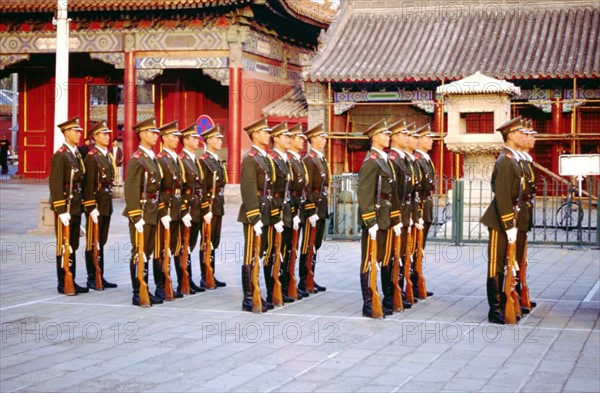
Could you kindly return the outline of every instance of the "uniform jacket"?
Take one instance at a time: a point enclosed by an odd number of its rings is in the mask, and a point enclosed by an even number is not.
[[[417,206],[414,202],[415,195],[415,191],[418,185],[418,175],[412,162],[405,152],[401,155],[398,151],[392,149],[388,157],[389,162],[393,165],[393,168],[396,175],[396,198],[398,198],[398,204],[400,208],[400,215],[403,226],[406,227],[410,224],[410,218],[414,221],[418,220]],[[398,222],[393,222],[394,225]]]
[[[501,152],[496,161],[492,174],[491,185],[494,196],[491,203],[484,213],[480,221],[483,224],[493,229],[507,231],[515,226],[515,209],[519,194],[519,189],[522,185],[522,169],[514,152],[505,147]]]
[[[329,170],[327,162],[325,158],[321,158],[316,152],[311,150],[304,158],[303,161],[306,168],[308,177],[306,197],[305,211],[307,218],[317,213],[320,219],[326,219],[328,216],[328,190],[330,178],[329,177]]]
[[[290,153],[288,153],[288,159],[290,164],[291,172],[290,193],[291,197],[290,204],[292,217],[297,215],[300,219],[301,225],[305,222],[305,216],[304,205],[306,197],[306,187],[308,180],[307,170],[302,160]]]
[[[222,162],[209,153],[205,153],[200,159],[200,161],[204,174],[203,186],[205,191],[203,195],[203,208],[207,211],[210,203],[212,203],[212,213],[216,216],[224,216],[224,206],[225,202],[224,195],[224,188],[227,183],[227,172],[225,167]],[[217,177],[215,184],[217,189],[213,197],[213,177],[215,173]]]
[[[380,230],[386,230],[390,228],[391,224],[390,214],[392,209],[392,191],[394,179],[394,173],[387,160],[383,159],[376,151],[372,150],[364,160],[359,172],[358,189],[357,194],[358,198],[359,212],[365,226],[370,228],[377,223]],[[379,178],[381,178],[381,187],[378,195],[378,186]],[[376,206],[379,199],[379,208]]]
[[[517,218],[517,227],[521,230],[525,230],[530,231],[533,227],[533,212],[535,200],[535,196],[537,188],[536,183],[537,179],[535,173],[535,168],[532,161],[531,162],[528,157],[519,161],[524,177],[524,188],[522,194],[522,200],[520,204],[520,211]]]
[[[432,196],[435,188],[435,169],[431,160],[420,152],[416,151],[414,155],[417,163],[419,166],[422,176],[419,193],[422,209],[422,217],[425,223],[430,223],[433,221],[433,200]]]
[[[244,157],[242,162],[240,186],[241,192],[242,202],[238,216],[238,222],[254,225],[260,220],[264,226],[270,225],[271,217],[278,215],[278,209],[271,209],[271,196],[273,184],[276,179],[275,169],[272,161],[269,157],[265,157],[253,146],[249,152]]]
[[[273,207],[279,209],[280,213],[283,208],[283,218],[284,226],[288,227],[292,227],[292,219],[291,208],[289,199],[285,200],[292,194],[289,188],[289,184],[291,177],[291,170],[289,162],[284,160],[276,151],[271,151],[269,155],[274,164],[276,175],[276,180],[273,184],[273,188],[274,196],[272,201]],[[274,224],[281,220],[281,214],[276,217],[273,217],[272,222]],[[287,186],[288,195],[285,195],[286,187]]]
[[[112,194],[112,190],[115,173],[115,162],[110,151],[106,156],[95,147],[85,157],[84,162],[86,171],[85,172],[83,193],[84,199],[83,204],[86,214],[97,208],[101,216],[109,216],[113,213]]]
[[[191,158],[186,152],[182,151],[179,155],[183,169],[183,184],[181,200],[181,215],[184,216],[189,213],[193,222],[198,223],[202,221],[203,213],[201,206],[202,202],[203,188],[204,172],[201,167],[199,161]]]
[[[49,181],[50,197],[51,209],[58,214],[67,213],[67,205],[69,200],[70,182],[71,174],[73,171],[73,196],[70,200],[70,215],[82,214],[82,184],[85,171],[85,167],[82,159],[71,152],[66,145],[62,145],[52,156],[51,163]]]
[[[158,221],[158,216],[159,204],[157,194],[159,193],[161,180],[161,172],[157,162],[152,159],[142,149],[138,149],[131,157],[128,162],[126,169],[126,179],[124,184],[125,206],[123,215],[130,218],[133,223],[137,223],[143,217],[144,222],[150,225],[156,225]],[[143,196],[145,177],[145,173],[147,173],[146,193],[151,195]],[[142,207],[142,202],[145,198],[145,205]]]
[[[181,220],[181,191],[183,184],[183,165],[179,159],[175,159],[167,152],[163,150],[156,156],[161,169],[162,175],[160,194],[160,200],[164,205],[159,210],[160,218],[168,214],[174,222]]]

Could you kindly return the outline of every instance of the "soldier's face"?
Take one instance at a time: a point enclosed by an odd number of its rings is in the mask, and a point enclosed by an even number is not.
[[[151,147],[155,146],[158,141],[159,133],[155,132],[146,131],[142,131],[141,133],[140,131],[140,142],[146,145],[147,146]]]
[[[409,136],[408,139],[408,148],[411,150],[415,150],[417,146],[418,140],[417,138],[413,136]]]
[[[179,142],[179,137],[176,135],[172,134],[168,134],[164,136],[163,137],[163,143],[165,147],[171,150],[175,150],[176,149]]]
[[[207,147],[212,151],[217,151],[221,149],[223,144],[223,138],[217,137],[211,137],[213,138],[209,138],[206,142]]]
[[[305,138],[301,136],[293,136],[291,140],[291,147],[295,150],[300,151],[304,149],[305,143]]]
[[[274,143],[274,147],[282,151],[289,149],[290,145],[290,137],[287,135],[281,135],[274,138],[273,137]]]
[[[434,140],[430,137],[428,136],[424,136],[418,139],[418,148],[426,152],[432,149],[433,141]]]
[[[64,132],[65,141],[69,144],[72,145],[78,145],[80,140],[81,132],[82,131],[74,129],[70,129]]]
[[[197,136],[188,136],[184,138],[184,144],[185,148],[193,152],[194,151],[198,149],[199,145],[199,137]]]
[[[533,134],[529,134],[528,136],[527,134],[528,149],[533,149],[535,145],[535,135]]]
[[[105,149],[107,148],[110,140],[110,133],[96,133],[94,136],[95,143],[102,148]]]
[[[311,145],[317,150],[322,150],[325,148],[327,141],[327,139],[323,136],[316,136],[311,139]]]

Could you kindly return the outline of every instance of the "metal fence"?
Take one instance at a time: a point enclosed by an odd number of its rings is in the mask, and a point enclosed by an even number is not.
[[[534,227],[529,236],[529,242],[550,244],[600,246],[600,231],[596,228],[600,219],[595,193],[600,187],[600,180],[597,176],[586,178],[581,196],[575,186],[550,177],[540,177],[533,211]],[[489,189],[489,182],[445,178],[437,180],[434,196],[433,222],[427,237],[432,240],[452,242],[456,244],[467,242],[486,242],[489,230],[478,221],[491,201],[492,195]],[[359,239],[361,228],[356,192],[358,183],[358,174],[333,175],[330,203],[330,212],[327,239]]]

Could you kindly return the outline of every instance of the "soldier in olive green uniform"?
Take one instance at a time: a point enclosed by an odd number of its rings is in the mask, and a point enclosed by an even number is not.
[[[422,180],[420,184],[421,187],[419,192],[423,223],[423,244],[417,244],[416,246],[424,250],[426,246],[427,236],[433,220],[433,196],[435,189],[435,168],[430,156],[426,153],[431,150],[433,145],[433,137],[440,135],[432,132],[429,123],[417,129],[416,133],[418,137],[414,156],[422,174]],[[416,297],[417,291],[418,275],[415,273],[412,278],[414,291]],[[433,292],[427,291],[426,296],[432,296]]]
[[[389,162],[396,176],[394,190],[393,206],[391,216],[394,234],[396,237],[399,228],[400,230],[401,241],[400,256],[403,264],[408,234],[413,221],[412,197],[415,181],[414,171],[411,164],[407,161],[408,157],[404,150],[408,144],[408,135],[411,131],[403,119],[390,125],[389,129],[391,132],[391,148],[388,157]],[[394,288],[388,290],[384,284],[384,305],[389,306],[389,298],[393,298],[394,292]],[[404,273],[402,268],[399,269],[399,283],[402,288],[404,284]],[[402,301],[404,310],[412,308],[412,303],[406,301],[403,296]]]
[[[244,261],[241,271],[243,290],[242,310],[251,312],[254,306],[252,300],[254,288],[252,280],[253,264],[261,263],[254,256],[255,236],[260,236],[260,257],[264,256],[269,248],[269,232],[273,230],[271,223],[272,210],[271,206],[273,181],[276,181],[274,164],[265,150],[268,146],[271,128],[268,128],[267,119],[263,118],[244,128],[252,140],[252,147],[242,160],[240,186],[242,201],[237,221],[243,223],[245,245],[244,250]],[[261,299],[262,311],[273,308],[273,305]]]
[[[204,131],[201,135],[205,142],[205,152],[200,158],[200,163],[205,175],[203,183],[204,194],[203,195],[203,234],[205,233],[204,228],[209,222],[211,225],[211,238],[212,246],[210,263],[213,273],[216,288],[225,287],[226,283],[217,279],[215,275],[215,251],[220,245],[221,232],[225,201],[224,194],[225,185],[228,183],[226,167],[217,154],[223,144],[224,131],[222,126],[218,124]],[[201,249],[200,254],[202,273],[201,287],[206,287],[206,266],[204,263],[204,254]],[[203,243],[207,241],[204,238]]]
[[[526,138],[523,132],[524,124],[520,116],[501,125],[497,130],[501,132],[504,140],[505,146],[496,161],[492,174],[491,185],[494,196],[492,202],[485,212],[480,221],[489,228],[487,291],[489,307],[488,319],[490,323],[504,324],[504,302],[502,298],[503,284],[505,275],[507,248],[508,243],[515,243],[517,236],[517,222],[514,215],[518,210],[520,203],[519,199],[521,194],[520,189],[523,183],[523,171],[519,162],[521,158],[516,151],[526,146]]]
[[[383,150],[389,146],[391,130],[389,132],[386,121],[382,120],[367,129],[364,133],[371,139],[371,149],[365,158],[359,172],[358,190],[357,191],[359,214],[362,220],[361,251],[360,279],[363,302],[362,312],[363,316],[372,317],[373,306],[371,289],[369,285],[369,271],[372,267],[370,261],[372,252],[376,253],[377,263],[382,265],[381,272],[381,279],[391,283],[390,261],[392,250],[392,237],[390,216],[392,211],[392,195],[394,183],[394,172],[388,161],[387,155]],[[392,309],[383,304],[384,315],[392,315]],[[377,250],[371,250],[371,239],[377,239]]]
[[[527,250],[527,240],[528,232],[534,227],[533,216],[533,212],[535,208],[535,200],[537,188],[536,181],[537,181],[533,159],[528,152],[535,147],[535,135],[538,132],[533,129],[532,119],[525,119],[525,126],[523,131],[526,135],[526,146],[518,152],[522,158],[519,162],[523,171],[524,179],[524,189],[523,189],[517,225],[518,230],[516,244],[516,259],[521,270],[526,269],[527,259],[526,260]],[[517,276],[516,290],[521,296],[521,284]],[[530,312],[530,308],[521,307],[522,312],[526,314]],[[529,300],[531,308],[536,307],[537,303]]]
[[[175,150],[179,142],[180,134],[176,120],[159,127],[160,134],[163,142],[163,150],[156,156],[162,175],[160,187],[160,199],[159,214],[161,225],[157,231],[153,263],[153,270],[156,287],[155,296],[165,300],[165,283],[166,278],[163,261],[166,246],[173,257],[178,285],[173,297],[180,298],[184,295],[180,292],[183,276],[183,271],[180,263],[181,233],[181,189],[183,185],[183,166]],[[170,245],[165,245],[165,230],[170,231]],[[190,294],[195,294],[194,290],[190,288]]]
[[[282,287],[285,295],[289,295],[288,291],[291,279],[291,275],[296,273],[290,270],[292,247],[291,249],[292,241],[293,231],[299,231],[305,220],[304,207],[306,196],[307,172],[300,154],[304,148],[306,140],[306,136],[302,133],[302,124],[298,123],[289,129],[290,137],[290,147],[287,151],[289,164],[291,171],[291,176],[289,189],[290,195],[289,207],[292,218],[292,226],[284,228],[283,239],[283,244],[289,245],[284,254],[284,259],[282,281]],[[295,300],[301,300],[303,297],[299,291]],[[294,261],[296,265],[299,263]],[[308,292],[304,293],[308,296]]]
[[[324,237],[326,220],[329,216],[328,209],[328,191],[330,179],[329,167],[326,159],[322,151],[325,147],[328,134],[324,131],[322,123],[304,133],[311,145],[310,151],[306,155],[303,160],[306,170],[308,179],[306,193],[305,214],[306,220],[304,224],[299,271],[300,279],[298,287],[298,291],[302,296],[306,296],[308,291],[306,285],[306,278],[308,273],[307,262],[307,255],[309,252],[309,242],[310,238],[309,234],[312,227],[316,228],[316,232],[313,257],[311,263],[313,275],[315,274],[316,263],[318,250],[320,249]],[[326,291],[326,287],[318,285],[315,279],[313,291],[314,293]]]
[[[197,286],[192,279],[192,251],[194,250],[199,238],[199,233],[201,229],[203,212],[201,207],[203,194],[203,189],[204,173],[196,157],[195,152],[199,147],[200,139],[196,129],[196,124],[193,124],[181,131],[182,136],[183,150],[179,155],[179,159],[182,164],[182,178],[183,182],[181,202],[182,246],[180,252],[179,259],[180,261],[184,252],[183,245],[183,233],[186,227],[190,229],[189,244],[188,263],[187,265],[190,285],[190,289],[197,292],[203,292],[204,290],[201,286]]]
[[[282,239],[280,249],[276,249],[275,239],[276,233],[283,233],[285,228],[292,228],[292,218],[290,200],[290,190],[291,170],[286,151],[290,146],[290,135],[286,121],[274,126],[270,134],[273,143],[273,147],[269,155],[274,164],[275,174],[275,180],[273,183],[273,189],[272,210],[277,209],[277,214],[271,217],[271,221],[274,229],[270,242],[273,246],[270,254],[265,259],[264,267],[267,290],[267,302],[272,303],[273,295],[273,288],[276,275],[279,276],[284,266],[283,259],[280,264],[280,271],[273,271],[274,262],[277,252],[284,256],[288,252],[290,244]],[[296,299],[290,298],[282,289],[282,298],[284,302],[292,302]]]
[[[57,257],[56,264],[58,284],[57,291],[64,294],[64,282],[65,272],[62,263],[68,263],[74,280],[76,273],[76,252],[79,242],[82,207],[82,185],[85,169],[83,161],[77,147],[82,129],[79,124],[79,118],[76,117],[58,125],[65,138],[65,143],[52,155],[49,180],[50,200],[51,208],[54,212]],[[68,226],[70,230],[69,242],[72,249],[69,261],[63,261],[63,226]],[[75,293],[88,293],[88,288],[79,286],[75,282]]]
[[[160,131],[156,127],[155,119],[151,118],[140,122],[132,127],[137,134],[140,142],[138,149],[129,159],[126,170],[126,179],[124,185],[125,207],[123,215],[129,218],[129,229],[132,248],[132,254],[130,264],[130,273],[133,290],[132,304],[139,305],[139,296],[140,280],[148,281],[148,260],[153,254],[157,227],[159,206],[158,195],[160,190],[161,172],[152,148],[156,145]],[[140,252],[145,255],[144,277],[137,278],[137,263],[141,258]],[[144,245],[136,245],[136,231],[144,234]],[[159,304],[163,301],[149,293],[151,304]]]
[[[115,288],[117,285],[104,280],[104,247],[107,241],[113,207],[112,200],[112,189],[116,171],[114,158],[108,149],[110,138],[112,131],[107,127],[106,122],[98,122],[89,132],[90,137],[95,141],[94,147],[89,151],[85,158],[84,200],[83,204],[87,221],[87,242],[85,254],[87,273],[87,287],[91,289]],[[95,267],[93,259],[93,247],[98,247],[98,263],[102,276],[102,288],[96,288],[95,277]],[[93,244],[93,224],[97,224],[99,232],[98,236],[99,244]]]

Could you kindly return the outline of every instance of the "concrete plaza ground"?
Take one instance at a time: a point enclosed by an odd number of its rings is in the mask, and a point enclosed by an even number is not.
[[[106,253],[106,278],[119,284],[119,288],[70,297],[56,293],[55,250],[53,235],[27,233],[37,225],[40,200],[49,194],[46,182],[28,183],[0,178],[0,316],[2,340],[0,347],[0,391],[64,391],[68,392],[113,391],[183,392],[226,391],[254,392],[355,391],[397,392],[402,391],[520,391],[525,392],[600,391],[600,268],[598,250],[577,251],[555,246],[530,246],[528,284],[538,307],[513,327],[486,324],[487,302],[485,297],[486,251],[482,244],[456,247],[446,243],[429,243],[426,252],[425,272],[428,288],[436,294],[407,311],[379,321],[362,317],[358,273],[360,249],[358,242],[326,241],[319,255],[316,277],[319,284],[327,286],[327,291],[260,315],[241,311],[240,266],[244,241],[235,206],[227,207],[222,243],[217,254],[217,275],[228,287],[144,309],[132,306],[128,263],[130,247],[122,199],[115,200],[115,212]],[[85,284],[85,266],[80,245],[76,282]],[[194,278],[198,280],[198,256],[193,257]]]

